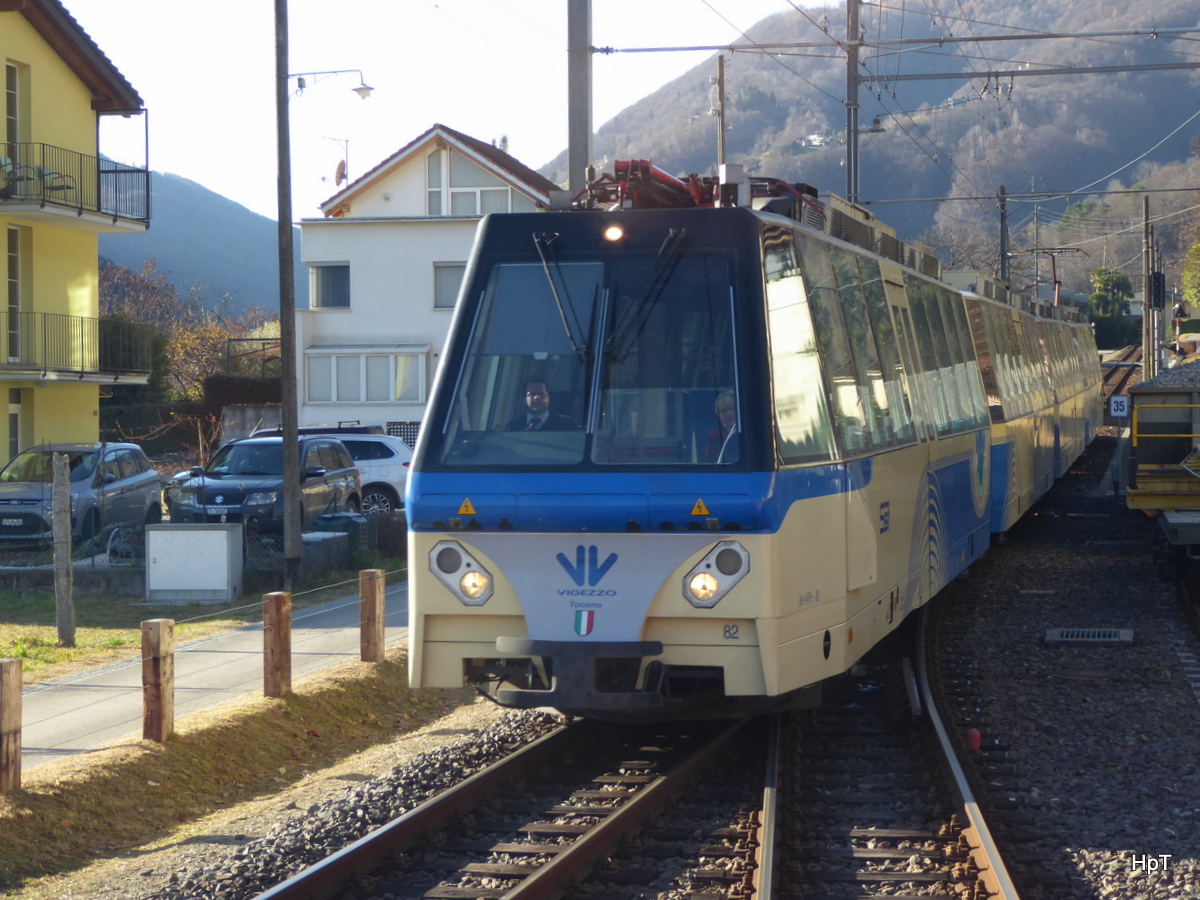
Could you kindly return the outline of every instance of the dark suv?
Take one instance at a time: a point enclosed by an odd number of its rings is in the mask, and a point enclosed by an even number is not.
[[[220,449],[207,467],[193,469],[189,478],[174,491],[171,506],[171,519],[176,522],[242,522],[250,529],[265,532],[281,532],[283,528],[283,447],[281,437],[253,437],[231,442]],[[361,508],[361,489],[359,473],[341,440],[327,436],[302,436],[300,440],[300,484],[302,531],[324,513],[359,512]]]

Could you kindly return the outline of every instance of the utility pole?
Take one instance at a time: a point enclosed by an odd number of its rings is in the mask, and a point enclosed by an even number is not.
[[[999,265],[1000,279],[1007,287],[1009,280],[1008,226],[1007,215],[1006,188],[1002,184],[999,188],[1000,240],[1000,260]]]
[[[1142,356],[1143,380],[1149,380],[1156,375],[1155,353],[1153,317],[1151,294],[1151,256],[1150,252],[1152,228],[1150,223],[1149,196],[1143,195],[1143,258],[1142,262],[1143,278],[1143,334],[1142,338],[1143,350]]]
[[[719,166],[726,165],[726,133],[725,110],[725,57],[722,53],[717,59],[717,74],[716,78],[717,98],[716,113],[718,129],[717,142],[717,161]]]
[[[860,12],[861,0],[847,0],[847,28],[846,45],[847,65],[845,106],[847,115],[846,126],[846,187],[847,199],[852,203],[857,203],[859,199],[860,182],[859,175],[859,82]]]
[[[587,173],[592,164],[593,151],[592,106],[592,77],[591,0],[568,0],[568,161],[569,191],[573,197],[587,187]]]

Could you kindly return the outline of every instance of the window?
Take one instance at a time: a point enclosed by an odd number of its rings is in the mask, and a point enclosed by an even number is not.
[[[312,307],[324,309],[350,309],[350,268],[348,264],[338,265],[315,265],[311,267],[312,277]]]
[[[465,271],[465,263],[457,262],[434,262],[434,309],[450,309],[454,308]]]
[[[536,205],[523,195],[515,194],[506,182],[488,171],[473,160],[453,149],[437,149],[427,156],[427,216],[445,215],[469,217],[514,211],[536,211]]]
[[[374,348],[350,352],[350,345],[345,345],[346,352],[339,352],[341,347],[311,347],[306,354],[307,403],[424,403],[426,345],[396,345]],[[412,349],[401,352],[395,352],[401,346]]]

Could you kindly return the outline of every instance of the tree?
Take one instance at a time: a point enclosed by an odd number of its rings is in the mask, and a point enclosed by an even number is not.
[[[165,364],[165,371],[151,377],[163,379],[160,395],[168,399],[197,401],[202,398],[204,378],[224,370],[229,339],[254,336],[269,331],[269,322],[278,321],[259,310],[252,310],[233,317],[227,313],[232,298],[225,296],[219,310],[208,309],[201,301],[201,285],[196,285],[183,297],[156,267],[151,258],[137,271],[105,262],[100,269],[100,310],[103,315],[116,316],[153,325],[165,339],[156,349],[155,365]]]
[[[1133,289],[1128,275],[1118,269],[1106,268],[1098,268],[1093,271],[1091,278],[1094,290],[1089,299],[1089,305],[1095,315],[1107,316],[1126,315],[1129,310],[1129,301],[1133,296]]]
[[[1190,247],[1186,255],[1182,269],[1181,280],[1184,303],[1192,310],[1200,309],[1200,241]]]

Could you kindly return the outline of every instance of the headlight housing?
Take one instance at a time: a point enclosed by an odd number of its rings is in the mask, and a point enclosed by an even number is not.
[[[437,543],[429,552],[429,564],[431,573],[466,606],[478,607],[486,603],[493,593],[493,579],[489,572],[477,562],[473,558],[458,541],[445,540]]]
[[[261,491],[247,494],[244,501],[244,506],[272,506],[276,501],[278,493],[277,491]]]
[[[715,546],[683,577],[683,595],[693,607],[708,609],[716,606],[727,593],[747,575],[750,569],[750,556],[738,541],[722,541]]]
[[[183,491],[176,494],[172,501],[172,507],[179,509],[195,509],[199,506],[196,492],[190,491]]]

